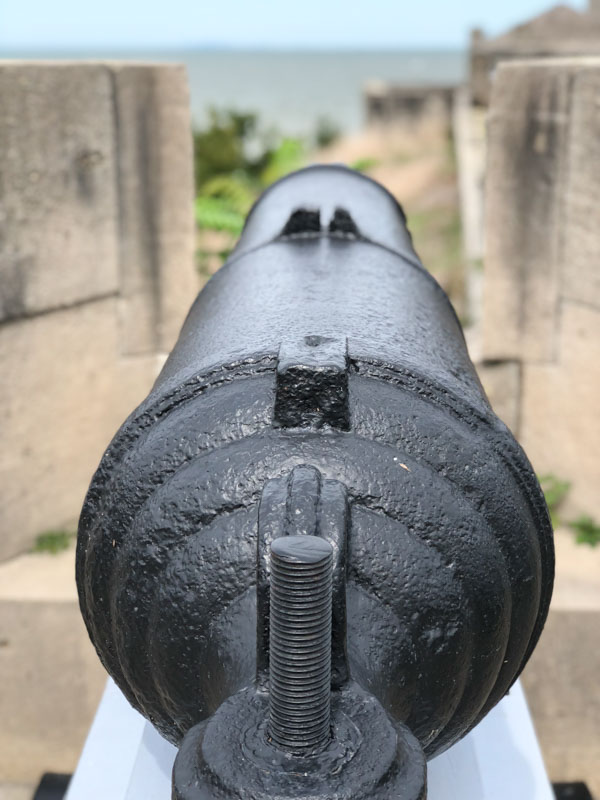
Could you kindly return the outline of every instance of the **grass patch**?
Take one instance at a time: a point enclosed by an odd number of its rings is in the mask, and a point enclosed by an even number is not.
[[[381,163],[379,159],[372,157],[366,156],[358,159],[349,165],[351,169],[353,169],[359,172],[367,172],[371,169],[373,169]]]
[[[568,524],[571,529],[575,532],[577,544],[583,544],[594,547],[600,544],[600,526],[589,516],[583,515]]]
[[[552,474],[548,474],[538,477],[548,508],[553,529],[557,527],[562,523],[558,513],[560,507],[567,495],[571,487],[570,482],[563,480]]]
[[[40,534],[37,538],[31,552],[36,553],[45,553],[54,555],[68,549],[76,534],[72,532],[61,530],[55,531],[48,531]]]
[[[414,240],[415,248],[430,272],[450,272],[461,269],[462,259],[461,225],[460,214],[458,208],[448,205],[408,213],[408,226]]]
[[[449,204],[407,212],[408,229],[411,233],[415,249],[422,262],[443,286],[458,311],[462,309],[463,293],[463,277],[464,269],[463,262],[461,222],[459,209],[454,205]]]
[[[539,476],[540,484],[543,490],[553,529],[563,524],[570,528],[575,534],[576,543],[595,547],[600,545],[600,526],[590,515],[582,515],[574,520],[568,521],[561,519],[558,512],[571,487],[571,483],[552,474]]]

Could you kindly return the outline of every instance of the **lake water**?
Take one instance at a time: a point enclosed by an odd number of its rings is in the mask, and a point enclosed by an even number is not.
[[[115,52],[57,53],[0,53],[0,57],[41,58],[123,58],[147,61],[174,61],[186,64],[190,86],[192,113],[195,124],[202,125],[208,106],[258,112],[263,123],[290,134],[304,134],[313,131],[319,117],[328,117],[343,130],[351,132],[360,128],[363,121],[362,91],[366,83],[373,80],[388,81],[411,85],[435,84],[452,85],[464,82],[466,74],[466,54],[462,51],[359,51],[319,51],[311,52],[269,51],[204,50],[200,51],[141,52],[124,54]]]

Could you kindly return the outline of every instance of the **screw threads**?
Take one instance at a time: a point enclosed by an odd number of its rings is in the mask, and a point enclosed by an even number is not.
[[[273,542],[271,548],[270,615],[270,698],[268,732],[274,743],[281,748],[297,755],[309,754],[325,746],[330,736],[330,720],[333,550],[329,542],[319,537],[302,535],[280,537]]]

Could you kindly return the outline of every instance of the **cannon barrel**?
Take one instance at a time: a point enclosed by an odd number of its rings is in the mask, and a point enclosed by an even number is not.
[[[102,662],[132,704],[171,741],[182,746],[173,772],[175,798],[425,798],[424,759],[443,751],[470,730],[510,689],[534,648],[547,615],[553,580],[552,533],[543,495],[525,454],[491,409],[467,353],[461,326],[447,297],[416,256],[400,205],[376,182],[340,166],[313,166],[287,177],[267,190],[251,211],[238,245],[192,306],[177,343],[150,394],[118,431],[92,480],[79,523],[77,579],[83,617]]]

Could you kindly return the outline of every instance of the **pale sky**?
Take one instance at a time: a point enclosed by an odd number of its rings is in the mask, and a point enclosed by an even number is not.
[[[468,30],[474,26],[483,27],[487,33],[496,34],[547,9],[554,3],[535,0],[411,0],[293,0],[166,0],[0,0],[0,49],[14,48],[121,48],[132,49],[207,46],[301,48],[347,47],[352,48],[460,47],[466,44]],[[575,0],[569,4],[576,8],[585,8],[585,0]]]

